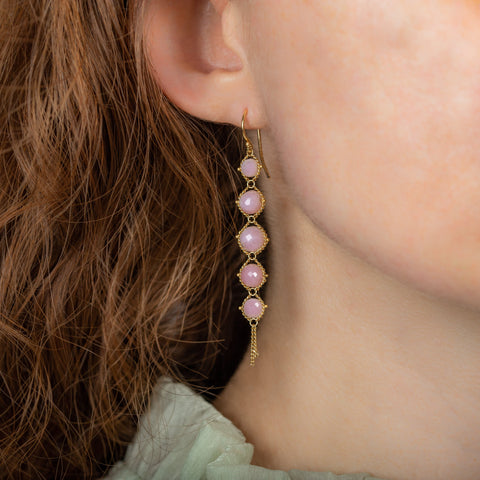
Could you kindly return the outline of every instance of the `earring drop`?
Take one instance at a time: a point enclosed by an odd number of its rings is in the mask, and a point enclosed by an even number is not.
[[[270,177],[264,161],[261,140],[261,132],[257,129],[258,141],[261,163],[257,159],[254,153],[252,145],[245,132],[244,123],[248,110],[245,109],[242,119],[242,132],[246,145],[246,154],[242,160],[238,169],[247,183],[246,187],[240,194],[236,201],[237,205],[246,218],[246,222],[236,237],[241,250],[248,256],[237,275],[241,283],[248,291],[248,295],[239,308],[251,327],[250,358],[250,365],[254,366],[255,358],[260,355],[257,349],[256,330],[259,320],[263,315],[267,306],[258,294],[259,289],[264,285],[268,276],[264,268],[257,259],[257,255],[263,251],[269,241],[267,234],[263,227],[257,223],[257,217],[264,211],[265,199],[255,182],[260,174],[261,168],[264,168],[268,179]]]

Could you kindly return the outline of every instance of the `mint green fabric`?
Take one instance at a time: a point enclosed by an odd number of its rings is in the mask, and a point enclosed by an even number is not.
[[[337,475],[331,472],[315,472],[295,470],[284,471],[268,469],[250,464],[255,446],[247,442],[243,433],[211,404],[187,386],[173,381],[168,377],[162,377],[155,388],[150,409],[141,419],[137,433],[128,448],[124,459],[113,466],[105,479],[112,480],[382,480],[363,473]]]

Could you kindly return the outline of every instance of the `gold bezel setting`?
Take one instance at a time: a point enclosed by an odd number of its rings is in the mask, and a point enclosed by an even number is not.
[[[248,295],[244,300],[239,308],[244,316],[249,322],[253,320],[259,321],[262,317],[263,316],[265,311],[268,306],[264,302],[257,294],[253,295]],[[252,317],[247,316],[247,315],[244,310],[244,306],[247,301],[253,298],[259,300],[262,305],[262,310],[260,314],[258,316]]]
[[[242,266],[237,274],[237,275],[242,286],[250,292],[254,290],[257,291],[264,285],[268,277],[268,275],[266,272],[264,268],[259,261],[255,258],[253,260],[247,259]],[[250,287],[245,284],[242,280],[241,277],[241,273],[244,268],[248,265],[251,265],[249,264],[254,264],[256,265],[261,269],[263,277],[262,282],[256,287]]]
[[[248,217],[257,217],[263,212],[265,205],[265,199],[262,192],[255,186],[254,185],[251,189],[247,186],[238,196],[236,203],[238,207],[243,214]],[[251,214],[248,213],[243,210],[240,205],[240,200],[242,196],[246,193],[251,191],[255,191],[259,194],[261,203],[261,206],[258,212]]]
[[[258,160],[254,155],[251,155],[247,154],[242,160],[239,167],[237,169],[241,174],[243,177],[247,182],[251,180],[254,181],[257,179],[260,174],[262,167],[261,163]],[[257,167],[257,172],[255,176],[251,177],[247,177],[242,171],[242,165],[245,161],[250,159],[256,161]]]
[[[249,256],[249,259],[253,260],[254,258],[251,257],[252,254],[257,255],[264,250],[269,241],[268,235],[262,226],[255,221],[248,221],[242,228],[236,236],[238,244],[240,248],[243,252]],[[262,245],[256,250],[252,252],[245,249],[241,242],[240,238],[241,234],[249,227],[257,227],[262,232],[264,237],[264,241]]]

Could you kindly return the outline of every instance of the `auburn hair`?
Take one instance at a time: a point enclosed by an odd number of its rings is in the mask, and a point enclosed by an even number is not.
[[[123,457],[141,414],[148,408],[152,388],[162,374],[191,385],[207,397],[231,375],[248,341],[248,324],[239,320],[236,277],[242,259],[235,238],[241,216],[234,202],[241,182],[235,169],[241,154],[239,128],[201,121],[176,108],[153,81],[142,38],[142,2],[132,5],[114,0],[38,0],[32,1],[0,0],[0,345],[0,479],[95,478],[105,474],[113,463]]]

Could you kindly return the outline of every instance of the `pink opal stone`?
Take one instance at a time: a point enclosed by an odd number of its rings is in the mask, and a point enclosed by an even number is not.
[[[243,310],[245,314],[248,318],[255,318],[259,317],[262,313],[264,305],[262,301],[257,298],[250,298],[244,302]]]
[[[247,214],[254,214],[260,211],[262,205],[260,193],[256,190],[252,189],[247,191],[240,196],[239,201],[240,206],[243,212]]]
[[[242,231],[239,237],[240,242],[244,249],[248,252],[255,252],[259,250],[264,244],[266,240],[264,234],[262,230],[256,226],[249,226]]]
[[[258,164],[256,160],[252,158],[248,158],[244,160],[243,160],[241,164],[241,171],[245,177],[255,177],[257,174],[259,169]]]
[[[264,279],[263,272],[261,268],[257,264],[253,263],[249,263],[242,268],[240,274],[241,281],[249,288],[255,288],[259,287],[262,283]]]

